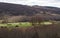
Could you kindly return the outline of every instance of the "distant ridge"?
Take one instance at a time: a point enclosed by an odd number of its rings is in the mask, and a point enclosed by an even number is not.
[[[11,16],[24,16],[24,15],[28,16],[32,16],[38,14],[43,14],[41,15],[45,14],[49,14],[53,16],[50,16],[56,18],[60,20],[60,8],[55,7],[43,6],[36,6],[38,5],[32,6],[24,5],[18,4],[6,3],[0,2],[0,16],[6,15]]]

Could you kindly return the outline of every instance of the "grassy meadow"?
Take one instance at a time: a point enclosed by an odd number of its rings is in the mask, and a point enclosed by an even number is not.
[[[21,22],[17,23],[3,23],[5,24],[0,23],[0,26],[2,26],[5,27],[3,26],[9,27],[13,27],[17,26],[22,27],[26,27],[31,26],[31,23],[27,22]]]
[[[0,27],[1,26],[5,27],[3,26],[9,27],[13,27],[17,26],[22,27],[28,27],[33,25],[29,22],[19,22],[17,23],[0,23]],[[48,25],[53,23],[51,22],[42,22],[39,24],[44,25]],[[38,23],[37,24],[38,26]]]

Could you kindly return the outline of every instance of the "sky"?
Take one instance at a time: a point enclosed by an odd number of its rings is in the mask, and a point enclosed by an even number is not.
[[[19,4],[28,5],[32,6],[33,5],[45,6],[49,6],[58,7],[60,8],[60,0],[0,0],[0,2],[4,2],[11,3]]]

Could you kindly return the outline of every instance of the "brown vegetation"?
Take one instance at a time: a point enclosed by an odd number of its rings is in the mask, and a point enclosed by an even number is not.
[[[0,38],[60,38],[60,30],[59,32],[60,28],[60,25],[54,25],[42,26],[43,25],[35,27],[31,26],[33,27],[23,28],[19,27],[13,28],[9,28],[5,27],[7,28],[3,27],[3,29],[1,26],[0,31]],[[37,34],[38,32],[38,36]],[[10,29],[10,30],[9,31],[9,29]],[[36,29],[38,30],[35,30]],[[36,32],[37,32],[37,33],[36,34]]]

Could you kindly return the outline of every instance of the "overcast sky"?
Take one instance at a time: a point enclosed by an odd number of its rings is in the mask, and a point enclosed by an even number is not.
[[[51,6],[56,7],[60,7],[60,0],[0,0],[0,2],[4,2],[13,3],[26,5],[35,5],[46,6]]]

